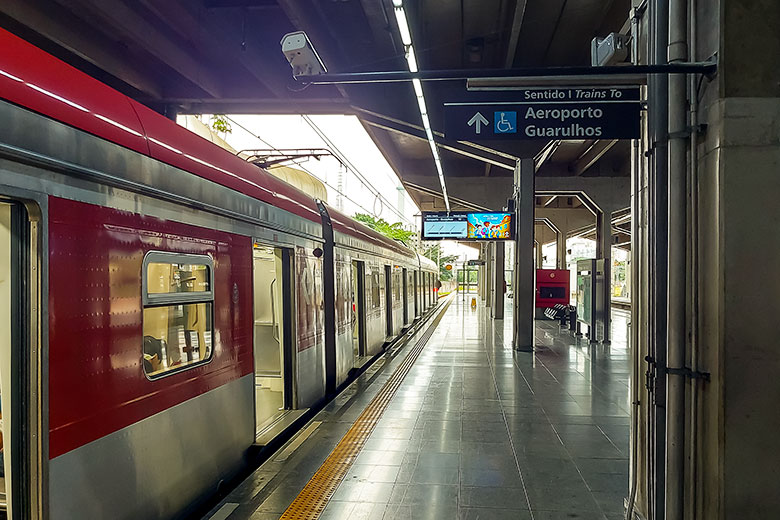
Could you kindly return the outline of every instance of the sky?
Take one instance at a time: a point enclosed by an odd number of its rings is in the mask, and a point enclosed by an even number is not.
[[[333,157],[324,157],[319,160],[309,159],[288,166],[304,170],[313,175],[325,184],[328,194],[328,203],[350,216],[356,213],[366,213],[383,218],[390,223],[402,222],[405,228],[420,231],[420,210],[404,188],[394,171],[356,117],[349,115],[229,115],[232,132],[225,135],[219,134],[236,150],[265,149],[327,148],[342,158],[341,162]],[[445,255],[454,254],[464,259],[477,259],[479,250],[450,241],[442,241],[442,250]],[[208,124],[209,116],[204,114],[202,120]]]
[[[403,187],[395,173],[355,116],[345,115],[230,115],[232,132],[225,137],[226,141],[237,150],[274,148],[281,149],[310,148],[328,148],[343,159],[346,168],[334,157],[302,160],[299,164],[285,164],[306,171],[323,181],[328,192],[328,203],[351,216],[358,212],[371,214],[383,218],[391,223],[401,221],[408,229],[415,229],[419,221],[419,209]]]

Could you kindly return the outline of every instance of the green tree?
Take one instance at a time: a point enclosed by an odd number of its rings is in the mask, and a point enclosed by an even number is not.
[[[227,116],[223,114],[216,114],[212,115],[210,121],[212,129],[217,132],[220,132],[225,135],[232,132],[232,127],[229,120]]]
[[[415,231],[410,231],[403,228],[403,224],[399,222],[391,224],[384,220],[367,214],[356,213],[353,218],[374,230],[392,239],[399,240],[405,243],[409,244],[416,235]]]
[[[454,276],[456,271],[455,263],[458,259],[458,255],[443,255],[441,249],[441,245],[437,243],[432,245],[424,246],[422,253],[422,255],[438,263],[440,274],[440,279],[443,281],[451,280]],[[446,264],[453,264],[453,270],[446,270]]]

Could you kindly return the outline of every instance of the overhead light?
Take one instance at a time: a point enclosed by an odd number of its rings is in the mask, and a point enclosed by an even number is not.
[[[450,205],[445,183],[441,161],[437,147],[435,143],[428,115],[421,81],[417,78],[413,78],[412,82],[426,136],[430,147],[438,175],[446,208],[449,213]],[[403,0],[393,0],[394,11],[399,29],[401,40],[404,46],[409,71],[414,74],[419,72],[412,40],[411,34],[403,5]]]
[[[425,128],[428,132],[431,128],[429,119],[426,112],[426,114],[424,114],[422,118],[424,130]]]
[[[407,49],[407,61],[410,72],[414,73],[418,73],[418,68],[414,51],[413,47],[410,44]]]
[[[412,81],[413,86],[415,93],[416,97],[422,97],[423,95],[422,87],[421,82],[418,78],[413,78]]]
[[[424,97],[420,96],[418,97],[417,98],[418,104],[421,115],[423,114],[427,115],[427,108],[425,102]]]
[[[394,11],[399,29],[400,34],[403,45],[408,46],[412,44],[411,33],[408,25],[403,7],[395,7]]]

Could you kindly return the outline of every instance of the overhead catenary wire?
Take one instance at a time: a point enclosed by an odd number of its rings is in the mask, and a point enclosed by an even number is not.
[[[376,189],[370,183],[360,171],[341,151],[313,120],[307,115],[301,115],[302,118],[322,140],[326,146],[348,170],[350,170],[356,175],[363,185],[367,187],[378,199],[382,201],[383,205],[387,205],[391,210],[403,220],[413,225],[414,227],[414,223],[410,221],[399,211]]]
[[[346,194],[344,192],[318,176],[299,162],[293,163],[299,168],[322,182],[327,186],[332,189],[367,213],[374,216],[378,216],[375,212],[367,208],[362,204]],[[230,122],[260,141],[265,146],[276,151],[280,150],[263,138],[229,116],[226,117]],[[359,178],[362,184],[368,188],[375,196],[379,193],[373,187],[367,184],[365,180]],[[337,160],[341,161],[338,155],[334,154]],[[407,223],[410,221],[401,215]],[[394,209],[391,204],[391,209]],[[345,164],[344,166],[349,169]]]

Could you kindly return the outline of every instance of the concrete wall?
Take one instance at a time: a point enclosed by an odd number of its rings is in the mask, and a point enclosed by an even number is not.
[[[702,520],[780,518],[780,450],[777,445],[780,428],[780,343],[776,325],[780,302],[780,101],[780,3],[776,0],[697,0],[696,5],[697,21],[695,61],[719,55],[718,76],[704,79],[698,87],[699,111],[696,123],[704,123],[693,159],[697,166],[689,181],[686,320],[687,329],[686,366],[710,373],[711,381],[686,383],[685,496],[683,518]],[[642,360],[652,342],[649,269],[649,225],[653,220],[648,194],[651,161],[641,155],[632,191],[634,239],[633,249],[637,275],[632,326],[636,331],[632,354],[640,377],[647,366]],[[638,468],[637,511],[645,518],[652,510],[648,488],[650,424],[647,418],[649,395],[640,390],[639,426],[632,430],[639,441],[638,457],[632,461]],[[641,142],[640,154],[651,148],[646,131]]]

